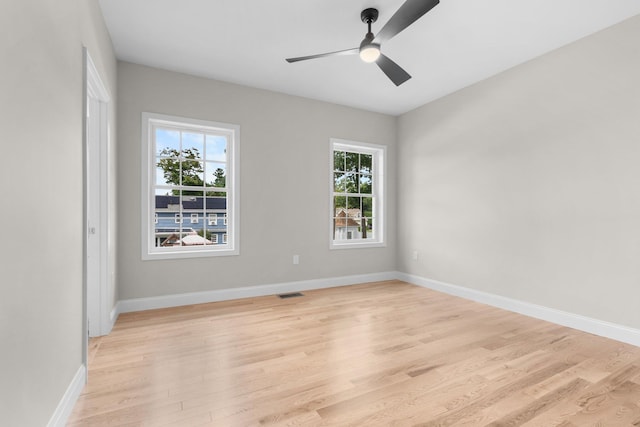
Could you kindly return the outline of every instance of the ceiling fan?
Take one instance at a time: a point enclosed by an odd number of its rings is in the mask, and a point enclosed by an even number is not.
[[[375,62],[378,66],[397,87],[412,77],[407,72],[385,55],[381,53],[381,44],[392,38],[404,30],[434,7],[439,4],[439,0],[407,0],[396,12],[375,36],[371,31],[371,25],[378,19],[378,10],[374,8],[367,8],[361,12],[361,20],[368,25],[368,31],[359,47],[355,48],[301,57],[287,58],[286,61],[290,63],[306,60],[332,56],[349,55],[358,54],[363,61],[369,63]]]

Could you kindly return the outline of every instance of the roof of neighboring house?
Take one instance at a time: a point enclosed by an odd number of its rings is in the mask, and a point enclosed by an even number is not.
[[[357,210],[357,216],[359,219],[360,213],[360,209],[351,209],[347,210],[342,208],[337,211],[336,215],[335,224],[336,227],[359,227],[360,223],[354,219],[354,215]]]
[[[335,226],[338,227],[359,227],[360,225],[355,219],[351,218],[336,218],[335,221]]]
[[[186,246],[207,245],[211,245],[214,243],[194,232],[184,235],[180,240],[178,233],[174,233],[166,237],[163,241],[161,245],[162,247],[179,245]]]
[[[166,195],[155,195],[155,205],[156,209],[166,209],[170,205],[180,205],[180,196]],[[204,209],[204,203],[205,197],[189,196],[182,196],[182,203],[183,209]],[[206,197],[206,208],[213,210],[226,210],[226,197]]]
[[[336,208],[336,216],[342,216],[341,213],[346,213],[350,217],[355,218],[359,218],[361,217],[361,213],[360,209],[356,208],[352,208],[348,209],[344,208]]]
[[[181,240],[182,244],[186,246],[203,245],[209,245],[213,244],[211,241],[199,235],[195,234],[191,234],[184,236]]]

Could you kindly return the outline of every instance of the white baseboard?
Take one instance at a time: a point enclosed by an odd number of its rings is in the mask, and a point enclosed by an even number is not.
[[[85,365],[81,365],[68,387],[46,427],[64,427],[86,383],[86,369]]]
[[[438,291],[554,323],[637,346],[640,346],[640,330],[625,326],[514,299],[400,272],[383,272],[378,273],[299,281],[189,293],[123,300],[118,301],[111,313],[111,319],[114,324],[120,313],[139,311],[245,298],[325,288],[396,279]]]
[[[472,289],[398,272],[396,278],[400,280],[441,292],[460,297],[543,320],[564,326],[634,345],[640,347],[640,330],[629,327],[559,310]]]
[[[393,280],[397,278],[397,272],[384,272],[378,273],[309,280],[235,288],[189,293],[143,298],[120,300],[114,309],[114,316],[123,313],[196,304],[262,296],[274,295],[284,293],[343,286],[378,281]]]

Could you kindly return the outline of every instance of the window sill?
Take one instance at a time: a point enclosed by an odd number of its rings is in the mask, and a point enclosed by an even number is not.
[[[386,242],[360,242],[356,243],[352,241],[341,243],[331,242],[330,245],[330,250],[343,249],[356,249],[373,248],[386,247]]]
[[[170,252],[147,252],[142,254],[142,258],[144,261],[155,260],[180,259],[199,258],[230,256],[235,256],[239,255],[239,249],[220,249],[218,250],[185,250]]]

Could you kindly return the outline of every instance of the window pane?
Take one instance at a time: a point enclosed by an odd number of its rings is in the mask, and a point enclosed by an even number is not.
[[[179,234],[170,232],[168,233],[160,233],[159,232],[157,241],[160,242],[160,247],[169,247],[180,246],[179,238]]]
[[[334,170],[337,171],[345,171],[345,152],[343,151],[334,151]]]
[[[346,174],[345,177],[345,187],[344,191],[348,193],[357,194],[358,192],[358,187],[357,176],[354,174]]]
[[[177,197],[179,194],[179,190],[175,189],[167,189],[157,188],[154,193],[156,200],[156,204],[157,202],[158,196],[169,196],[176,197],[176,200],[178,200]]]
[[[362,222],[361,227],[363,231],[362,238],[365,239],[375,239],[375,235],[373,229],[373,219],[369,217],[365,217],[367,218],[362,218]]]
[[[156,166],[156,185],[180,185],[180,163],[178,160],[171,158],[162,158],[157,161]]]
[[[209,237],[208,239],[217,244],[222,244],[222,234],[227,233],[227,225],[224,220],[227,213],[227,201],[226,197],[214,196],[211,195],[212,192],[207,192],[206,203],[207,224],[206,228],[208,232]]]
[[[357,172],[359,164],[359,155],[358,153],[346,152],[345,159],[345,171]]]
[[[334,239],[347,240],[361,239],[360,210],[360,198],[356,197],[335,197],[334,205],[335,217],[333,218],[334,228]],[[350,207],[346,209],[345,205]]]
[[[362,200],[362,215],[366,217],[372,217],[373,215],[373,199],[370,197],[363,197]]]
[[[203,191],[193,191],[183,190],[181,193],[182,195],[180,199],[182,209],[190,214],[192,210],[193,211],[197,211],[204,208],[203,195]]]
[[[169,166],[165,163],[158,163],[164,167],[156,166],[155,183],[157,185],[161,185],[165,186],[172,185],[178,185],[178,183],[172,181],[172,177],[179,178],[179,172],[174,174],[171,166]],[[179,171],[179,164],[176,164],[177,167]],[[168,159],[164,159],[160,162],[163,162]]]
[[[203,192],[189,191],[182,191],[182,195],[180,198],[183,214],[182,229],[179,242],[181,246],[200,246],[205,244],[204,240],[201,235],[203,231],[204,222],[202,219],[204,216],[204,203]]]
[[[210,239],[211,233],[206,218],[206,214],[204,208],[206,204],[206,200],[201,196],[196,197],[195,205],[199,210],[195,213],[191,212],[191,223],[189,224],[190,230],[185,230],[186,234],[183,238],[183,246],[204,246],[212,244]],[[197,222],[194,223],[193,219],[197,214]]]
[[[182,157],[189,159],[202,159],[204,151],[204,134],[195,133],[183,132],[182,137]]]
[[[349,210],[354,209],[360,210],[360,198],[358,197],[347,197],[347,207]]]
[[[227,174],[226,165],[222,163],[206,162],[205,167],[205,183],[207,187],[217,187],[222,188],[226,187],[226,176]]]
[[[155,146],[156,156],[172,156],[177,157],[180,149],[180,132],[176,130],[172,130],[157,128],[155,134]]]
[[[167,210],[167,203],[156,206],[155,215],[157,218],[154,228],[154,247],[162,247],[173,246],[177,243],[179,239],[178,235],[180,230],[179,224],[176,224],[176,212]]]
[[[214,196],[207,195],[206,200],[206,207],[207,217],[209,218],[209,222],[213,223],[213,225],[218,225],[222,224],[222,220],[225,213],[227,213],[227,201],[226,197]]]
[[[191,244],[188,246],[206,246],[214,244],[213,237],[216,235],[212,231],[205,227],[206,228],[198,229],[196,235],[192,235],[198,237],[190,237],[186,239]]]
[[[371,194],[372,180],[372,179],[371,175],[360,175],[360,189],[359,187],[360,193],[368,194]]]
[[[202,187],[204,183],[204,167],[203,162],[197,161],[186,160],[181,163],[182,167],[181,176],[181,185],[185,186]]]
[[[337,192],[345,192],[346,187],[345,174],[340,172],[336,172],[335,174],[334,172],[334,191]]]
[[[223,136],[215,135],[206,135],[206,160],[214,160],[219,161],[226,162],[227,158],[226,156],[227,146],[227,138]]]
[[[369,175],[372,171],[372,155],[366,154],[360,154],[360,172],[363,173],[369,173]]]

